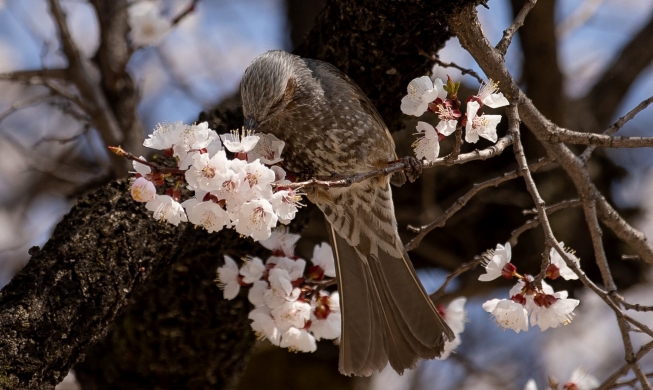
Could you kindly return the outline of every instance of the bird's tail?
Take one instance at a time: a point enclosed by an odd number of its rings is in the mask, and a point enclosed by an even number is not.
[[[370,375],[375,371],[383,369],[388,362],[399,373],[414,366],[419,358],[431,359],[441,355],[445,341],[453,339],[453,333],[437,312],[436,308],[419,281],[398,236],[390,190],[387,179],[360,185],[353,186],[344,191],[335,192],[331,189],[328,203],[317,202],[326,215],[335,258],[342,317],[342,333],[340,345],[340,372],[346,375]]]

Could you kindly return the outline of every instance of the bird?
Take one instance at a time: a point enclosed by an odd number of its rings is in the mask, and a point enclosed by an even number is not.
[[[406,179],[402,172],[391,177],[376,177],[341,188],[306,188],[306,197],[324,213],[336,267],[336,276],[339,293],[342,325],[338,368],[343,375],[368,376],[390,365],[398,374],[415,367],[419,358],[432,359],[441,355],[445,342],[455,337],[420,282],[398,234],[390,183],[401,185]],[[245,71],[240,88],[245,129],[272,134],[285,142],[283,154],[285,169],[317,176],[350,175],[387,167],[388,162],[397,161],[394,142],[382,118],[370,100],[355,82],[333,65],[322,61],[303,58],[278,49],[257,56]]]

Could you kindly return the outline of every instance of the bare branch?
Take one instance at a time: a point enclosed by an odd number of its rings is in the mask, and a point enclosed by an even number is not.
[[[67,78],[68,70],[64,68],[59,68],[57,69],[48,69],[28,70],[24,70],[16,71],[12,72],[0,73],[0,80],[19,81],[31,81],[36,78],[37,79],[46,79],[66,80]]]
[[[335,174],[330,177],[318,177],[305,181],[288,184],[284,184],[283,187],[291,189],[296,189],[310,187],[330,188],[345,187],[375,177],[388,175],[392,173],[412,168],[406,166],[402,160],[396,162],[390,163],[387,167],[367,172],[351,175],[339,175]],[[445,165],[448,166],[461,164],[477,160],[484,160],[501,154],[506,147],[512,143],[512,137],[508,135],[498,140],[496,144],[481,150],[476,149],[472,152],[459,155],[456,159],[451,160],[446,157],[441,157],[431,162],[423,162],[423,167],[428,168]]]
[[[526,231],[534,228],[540,225],[540,222],[537,216],[536,217],[528,221],[523,225],[513,231],[509,240],[508,240],[513,247],[517,245],[519,236]],[[566,200],[550,206],[545,207],[546,214],[552,214],[560,210],[581,206],[582,202],[578,199],[574,199],[570,200]],[[534,211],[531,210],[525,210],[523,214],[532,213]],[[537,214],[537,210],[535,210],[534,213]],[[531,172],[534,170],[530,167]]]
[[[494,80],[500,82],[500,89],[506,95],[512,98],[518,98],[519,113],[521,118],[533,133],[542,143],[549,156],[558,162],[572,180],[581,197],[596,198],[596,205],[599,219],[609,227],[621,239],[632,247],[646,263],[653,265],[653,248],[647,241],[645,236],[627,223],[612,207],[593,184],[584,165],[569,148],[560,143],[551,144],[547,142],[549,135],[560,128],[542,115],[528,98],[520,90],[506,68],[503,58],[490,44],[484,36],[474,10],[468,9],[450,19],[450,25],[459,38],[462,46],[469,51],[487,75]]]
[[[611,136],[603,134],[599,134],[579,132],[561,128],[550,129],[549,134],[544,137],[543,141],[550,143],[558,143],[562,142],[583,145],[590,145],[611,148],[630,148],[653,147],[653,137],[633,137]]]
[[[424,237],[430,232],[436,228],[442,227],[446,224],[447,220],[463,207],[479,192],[485,188],[494,187],[506,181],[514,179],[520,176],[519,171],[510,171],[499,177],[480,183],[474,184],[472,189],[462,196],[441,215],[436,219],[428,224],[417,228],[409,226],[409,230],[419,234],[408,242],[405,246],[407,252],[416,248]],[[530,166],[531,171],[535,171],[551,163],[550,159],[541,159]]]
[[[537,0],[527,0],[522,8],[515,18],[512,24],[503,32],[503,36],[499,43],[495,46],[497,50],[502,56],[505,55],[513,37],[519,28],[523,26],[526,17],[530,11],[536,4]]]
[[[431,300],[436,301],[442,297],[445,293],[447,287],[451,281],[463,273],[472,270],[476,269],[477,266],[483,262],[483,256],[476,256],[473,260],[467,263],[462,264],[447,276],[444,282],[439,289],[430,295]]]
[[[647,108],[653,101],[653,96],[651,96],[638,104],[638,105],[616,121],[612,126],[603,132],[603,134],[608,136],[613,134],[622,128],[625,124],[631,120],[640,112]],[[587,162],[591,156],[592,152],[594,151],[597,146],[595,145],[590,145],[580,156],[581,161]]]

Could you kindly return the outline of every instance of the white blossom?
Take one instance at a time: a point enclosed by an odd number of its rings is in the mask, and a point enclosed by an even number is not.
[[[555,265],[558,268],[560,276],[567,280],[574,280],[578,279],[578,275],[576,275],[572,269],[568,267],[566,263],[562,257],[555,248],[551,248],[550,255],[551,264]],[[580,268],[580,261],[574,254],[571,250],[565,248],[565,252],[570,259],[575,263],[578,268]],[[558,244],[564,249],[564,243],[562,241]]]
[[[256,198],[262,198],[269,199],[273,196],[271,184],[275,179],[275,172],[261,163],[257,160],[250,163],[245,164],[242,168],[244,172],[245,183],[240,190],[242,196],[246,199],[250,200]]]
[[[572,374],[569,380],[563,387],[563,389],[568,390],[593,390],[597,388],[600,384],[597,378],[592,375],[583,367],[577,367]]]
[[[169,122],[159,123],[152,133],[148,137],[143,144],[146,147],[158,150],[165,150],[171,148],[180,141],[181,134],[185,128],[181,121],[170,123]]]
[[[154,199],[146,204],[147,209],[154,212],[153,217],[157,220],[169,223],[176,226],[181,222],[187,222],[187,217],[180,203],[174,200],[169,195],[156,195]]]
[[[341,336],[341,313],[335,313],[331,312],[326,319],[318,319],[312,316],[312,322],[310,328],[310,330],[315,337],[318,341],[322,339],[332,340],[336,339]]]
[[[219,142],[219,138],[216,132],[208,127],[208,122],[201,122],[203,123],[185,126],[179,135],[179,142],[173,146],[174,156],[179,159],[178,166],[181,169],[188,169],[193,162],[193,156],[197,153],[204,149],[206,149],[213,143]]]
[[[224,299],[231,300],[237,296],[240,290],[239,275],[239,270],[235,261],[229,256],[225,255],[224,258],[225,262],[224,266],[218,268],[217,272],[218,274],[218,285],[223,291]]]
[[[256,145],[259,140],[259,136],[255,135],[249,130],[245,130],[243,129],[241,133],[237,130],[233,130],[229,133],[219,135],[224,145],[230,152],[235,153],[247,153],[251,151]]]
[[[466,302],[466,297],[460,297],[450,302],[448,306],[442,311],[442,317],[453,332],[455,337],[454,340],[448,341],[444,344],[444,349],[439,359],[446,359],[451,353],[461,342],[460,334],[464,331],[466,319],[466,311],[463,309]]]
[[[259,307],[265,305],[264,295],[268,288],[268,281],[260,280],[253,283],[248,292],[248,299],[255,307]]]
[[[252,320],[251,326],[259,340],[267,338],[273,345],[279,346],[281,339],[281,333],[270,313],[270,309],[266,307],[259,307],[249,312],[248,318]]]
[[[567,299],[567,291],[561,291],[553,294],[552,296],[556,298],[556,301],[548,307],[535,304],[532,311],[530,318],[532,325],[538,325],[542,332],[549,328],[555,328],[561,325],[567,325],[572,321],[573,315],[573,311],[579,303],[579,300],[573,299]]]
[[[339,302],[339,293],[336,291],[330,295],[322,290],[317,300],[315,310],[311,311],[311,325],[309,330],[312,332],[316,339],[316,340],[325,339],[334,340],[341,336],[341,316]]]
[[[496,129],[501,120],[501,115],[485,115],[477,116],[477,113],[480,108],[478,101],[471,101],[467,103],[467,118],[465,140],[469,143],[476,143],[480,137],[487,139],[495,143],[498,139]]]
[[[195,198],[192,198],[182,203],[182,206],[186,209],[189,221],[195,225],[203,228],[210,233],[220,231],[224,226],[231,227],[231,222],[228,213],[218,204],[212,201],[202,202]]]
[[[272,230],[271,236],[267,239],[259,242],[260,244],[269,250],[279,252],[288,257],[294,256],[294,248],[296,243],[299,239],[301,235],[293,234],[289,233],[287,227],[280,227]]]
[[[495,317],[495,321],[505,329],[512,329],[517,333],[528,330],[528,314],[524,306],[511,300],[501,299],[503,300],[495,299],[485,302],[482,306],[485,311],[490,312]]]
[[[143,177],[138,177],[134,182],[131,187],[131,195],[134,200],[138,202],[150,202],[154,200],[156,196],[156,189],[153,183]]]
[[[266,305],[271,309],[275,308],[290,300],[291,301],[297,300],[300,292],[299,289],[294,289],[292,285],[288,271],[281,269],[275,268],[270,270],[268,280],[270,284],[269,288],[264,293],[263,298]]]
[[[490,281],[495,279],[501,276],[503,268],[506,264],[510,262],[511,258],[511,247],[510,243],[506,243],[505,245],[497,244],[496,249],[491,252],[492,256],[489,260],[484,266],[486,270],[486,274],[479,276],[478,281]]]
[[[477,94],[478,99],[482,102],[482,104],[492,108],[496,108],[508,105],[509,103],[502,93],[497,93],[498,89],[498,83],[496,83],[491,80],[487,82],[483,82],[481,85]]]
[[[411,81],[407,87],[408,95],[401,99],[401,111],[407,115],[420,116],[428,109],[428,104],[439,98],[444,100],[448,94],[444,89],[444,83],[437,77],[433,83],[428,76],[422,76]]]
[[[128,8],[129,20],[129,24],[131,31],[131,39],[133,44],[138,47],[145,46],[155,46],[160,44],[170,30],[172,26],[171,22],[162,16],[159,2],[151,1],[140,1],[133,4]]]
[[[240,275],[242,275],[244,283],[251,284],[260,280],[264,273],[266,268],[261,259],[257,257],[248,258],[243,265],[240,270]]]
[[[439,141],[439,137],[437,132],[433,126],[425,122],[419,121],[416,127],[418,134],[424,134],[415,141],[412,146],[414,147],[416,156],[420,159],[425,159],[428,161],[435,161],[439,155],[440,148]]]
[[[322,244],[318,244],[314,247],[313,256],[311,261],[315,266],[319,266],[324,272],[324,275],[330,277],[336,277],[335,263],[333,255],[333,251],[329,244],[325,242],[321,243]]]
[[[273,209],[271,204],[266,199],[254,199],[241,205],[238,216],[238,220],[235,227],[237,232],[245,236],[250,236],[257,241],[263,240],[269,238],[271,234],[271,228],[276,225],[278,218]]]
[[[310,319],[311,309],[310,304],[307,302],[299,300],[287,301],[273,309],[271,313],[280,329],[284,331],[291,327],[300,328],[298,329],[304,328],[306,322]]]
[[[437,132],[445,136],[448,136],[455,132],[456,128],[457,128],[458,122],[457,120],[441,120],[436,127]]]
[[[304,259],[298,258],[296,259],[287,257],[283,257],[271,256],[266,263],[271,264],[275,264],[275,269],[282,269],[287,271],[289,275],[290,280],[293,281],[303,278],[306,262]]]
[[[136,172],[142,176],[145,176],[151,173],[151,168],[148,166],[139,162],[134,160],[132,163],[133,167]],[[144,161],[146,161],[145,157],[141,156],[139,158]]]
[[[259,133],[258,136],[260,138],[252,150],[247,153],[247,157],[248,161],[254,161],[258,158],[261,163],[269,165],[277,164],[282,161],[281,154],[285,145],[285,143],[272,134],[263,133]]]
[[[288,224],[295,216],[298,210],[298,208],[304,205],[300,202],[302,197],[292,190],[282,190],[275,192],[270,200],[270,202],[281,223]]]
[[[209,153],[197,153],[192,155],[192,164],[185,173],[185,178],[190,187],[195,190],[200,189],[206,191],[214,191],[222,189],[223,182],[230,178],[232,174],[229,162],[224,151],[218,151],[213,157],[209,157]]]
[[[524,388],[524,390],[538,390],[537,384],[536,383],[534,379],[529,379]]]
[[[284,348],[288,348],[292,352],[314,352],[316,349],[316,344],[315,339],[310,333],[303,329],[298,329],[291,326],[282,336],[280,346]]]

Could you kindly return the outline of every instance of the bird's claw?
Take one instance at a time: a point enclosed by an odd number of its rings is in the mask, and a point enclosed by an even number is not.
[[[416,181],[419,176],[421,175],[423,168],[422,162],[414,156],[407,156],[401,159],[404,164],[404,171],[407,178],[411,183]]]

